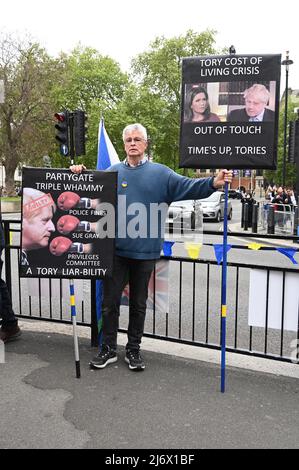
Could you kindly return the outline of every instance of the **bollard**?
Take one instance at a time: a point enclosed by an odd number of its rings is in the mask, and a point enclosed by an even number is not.
[[[267,227],[267,233],[270,234],[275,234],[275,227],[274,208],[273,206],[269,206],[268,210]]]
[[[184,233],[184,216],[183,211],[180,216],[180,235],[182,236]]]
[[[248,203],[245,203],[244,206],[244,231],[248,230],[249,214],[249,207]]]
[[[245,227],[244,226],[244,203],[242,203],[241,216],[241,228]]]
[[[257,233],[258,231],[258,211],[259,205],[260,204],[256,203],[253,205],[252,212],[252,233]]]

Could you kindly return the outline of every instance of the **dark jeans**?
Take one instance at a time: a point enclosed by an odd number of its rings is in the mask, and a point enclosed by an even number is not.
[[[139,350],[144,329],[144,325],[146,312],[146,303],[148,295],[148,286],[151,274],[154,268],[156,260],[137,260],[116,256],[114,266],[113,277],[110,279],[105,279],[103,284],[104,290],[102,313],[103,345],[107,345],[114,349],[117,347],[117,332],[119,325],[119,311],[121,296],[124,287],[129,282],[130,294],[129,309],[128,341],[125,349],[135,350]]]
[[[11,326],[16,325],[17,323],[17,319],[16,319],[12,308],[12,304],[10,295],[6,284],[1,278],[2,263],[0,259],[0,316],[2,319],[2,327]]]

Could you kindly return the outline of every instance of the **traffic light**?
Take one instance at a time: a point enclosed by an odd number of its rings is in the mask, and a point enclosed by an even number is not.
[[[290,121],[289,124],[289,131],[288,150],[288,162],[291,163],[299,163],[299,120],[295,121]]]
[[[85,151],[86,131],[86,116],[84,111],[80,110],[75,110],[74,113],[74,136],[75,152],[76,156],[85,155]]]
[[[65,111],[59,113],[55,113],[55,117],[57,121],[55,125],[55,129],[57,130],[55,139],[59,142],[60,146],[60,151],[61,155],[66,156],[70,155],[69,154],[69,113],[67,110],[63,110]]]

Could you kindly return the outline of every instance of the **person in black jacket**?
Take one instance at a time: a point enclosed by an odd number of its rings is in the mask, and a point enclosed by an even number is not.
[[[5,282],[1,277],[2,265],[1,254],[3,250],[5,245],[2,224],[1,209],[0,205],[0,317],[2,318],[2,322],[0,330],[0,340],[5,343],[17,339],[21,335],[21,331],[18,325],[18,322],[13,311],[11,299],[7,286]]]
[[[278,187],[276,195],[272,198],[272,204],[274,204],[275,216],[275,220],[278,224],[278,226],[282,228],[284,224],[284,219],[285,221],[284,215],[286,211],[285,202],[286,198],[286,194],[283,187],[279,186],[281,187]]]
[[[243,197],[241,200],[241,203],[244,204],[248,204],[248,227],[252,227],[252,223],[253,207],[256,201],[254,200],[253,195],[252,193],[248,191]]]
[[[262,122],[264,121],[273,122],[275,117],[275,113],[271,110],[266,107],[268,105],[270,97],[270,93],[264,85],[260,84],[255,84],[244,91],[245,108],[237,109],[231,111],[228,116],[227,121],[245,122],[249,121],[254,122]]]

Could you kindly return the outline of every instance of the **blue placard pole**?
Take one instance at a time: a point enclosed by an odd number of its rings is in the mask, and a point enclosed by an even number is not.
[[[227,283],[227,233],[228,193],[228,184],[226,181],[225,186],[225,200],[224,211],[223,234],[223,250],[222,273],[222,278],[221,301],[221,393],[225,393],[225,376],[226,360],[225,356],[226,350],[226,319],[227,307],[226,303]]]

